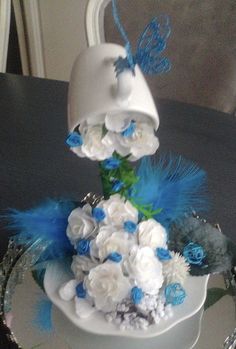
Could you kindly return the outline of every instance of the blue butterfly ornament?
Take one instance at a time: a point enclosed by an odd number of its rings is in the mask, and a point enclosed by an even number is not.
[[[122,25],[118,14],[115,0],[112,0],[112,10],[115,23],[119,31],[125,42],[125,49],[127,54],[126,58],[120,57],[115,61],[115,71],[117,76],[125,70],[129,68],[135,75],[135,65],[138,64],[143,72],[148,75],[159,74],[170,71],[171,66],[169,59],[161,55],[166,48],[167,40],[171,33],[169,17],[165,15],[161,15],[152,19],[150,23],[145,28],[138,41],[136,53],[133,56],[131,46],[126,33]]]

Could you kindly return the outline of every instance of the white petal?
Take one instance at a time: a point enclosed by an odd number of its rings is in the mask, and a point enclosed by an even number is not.
[[[91,305],[86,299],[75,297],[75,309],[76,315],[80,318],[85,319],[89,317],[96,311],[95,307],[92,307]]]
[[[59,295],[63,300],[68,301],[72,300],[76,294],[76,287],[78,283],[78,281],[73,279],[68,282],[64,283],[59,290]]]
[[[130,122],[130,117],[126,114],[123,113],[119,114],[108,114],[105,119],[105,125],[108,130],[116,132],[121,132],[123,131],[129,126]]]

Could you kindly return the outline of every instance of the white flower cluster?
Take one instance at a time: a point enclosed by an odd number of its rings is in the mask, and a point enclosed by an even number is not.
[[[108,118],[105,119],[105,124],[88,124],[85,120],[79,127],[79,132],[81,139],[79,146],[72,146],[71,150],[79,156],[82,157],[87,157],[92,160],[102,161],[112,156],[113,152],[116,152],[122,156],[130,155],[129,160],[135,161],[144,156],[154,154],[159,146],[159,142],[154,133],[154,129],[152,125],[145,122],[136,121],[128,119],[129,120],[121,120],[117,117],[111,120]]]
[[[88,205],[77,208],[71,212],[68,220],[67,235],[77,252],[73,257],[72,268],[75,278],[61,287],[59,292],[62,299],[67,301],[75,299],[75,307],[77,315],[83,318],[96,309],[107,314],[115,313],[119,315],[112,317],[118,321],[121,328],[126,327],[141,328],[146,326],[146,321],[157,323],[165,314],[164,310],[166,305],[163,291],[168,282],[183,282],[188,273],[187,264],[181,259],[180,269],[178,273],[178,260],[173,252],[168,251],[167,242],[167,233],[164,227],[154,219],[140,220],[138,210],[127,200],[116,193],[107,200],[103,200],[94,209]],[[128,321],[132,321],[132,325],[127,326]],[[174,257],[175,265],[170,261]],[[128,301],[128,307],[123,304]],[[111,321],[111,316],[105,317]]]

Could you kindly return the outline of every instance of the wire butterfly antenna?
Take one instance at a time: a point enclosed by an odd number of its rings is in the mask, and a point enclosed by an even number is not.
[[[152,19],[150,23],[145,28],[138,41],[137,46],[136,53],[133,54],[130,42],[124,28],[121,23],[117,9],[116,0],[112,0],[112,9],[114,21],[125,43],[125,47],[127,56],[125,58],[119,57],[115,62],[115,71],[117,76],[125,70],[129,68],[135,75],[135,65],[138,64],[143,72],[148,75],[159,74],[167,72],[170,70],[171,66],[169,59],[161,55],[166,48],[167,44],[167,40],[171,32],[169,17],[165,15],[161,15]]]

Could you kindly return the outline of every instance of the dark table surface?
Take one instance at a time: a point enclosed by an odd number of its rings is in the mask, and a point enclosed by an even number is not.
[[[67,97],[68,83],[6,74],[0,74],[0,192],[0,214],[4,213],[7,208],[25,209],[40,202],[47,197],[57,198],[64,197],[70,197],[80,199],[89,191],[101,193],[97,162],[79,158],[69,151],[64,142],[67,135]],[[196,163],[207,171],[211,206],[206,218],[211,222],[219,222],[224,233],[236,241],[236,117],[224,113],[179,102],[156,100],[160,117],[160,126],[158,132],[161,146],[158,153],[169,152],[180,154]],[[0,255],[6,249],[8,233],[0,222]]]

